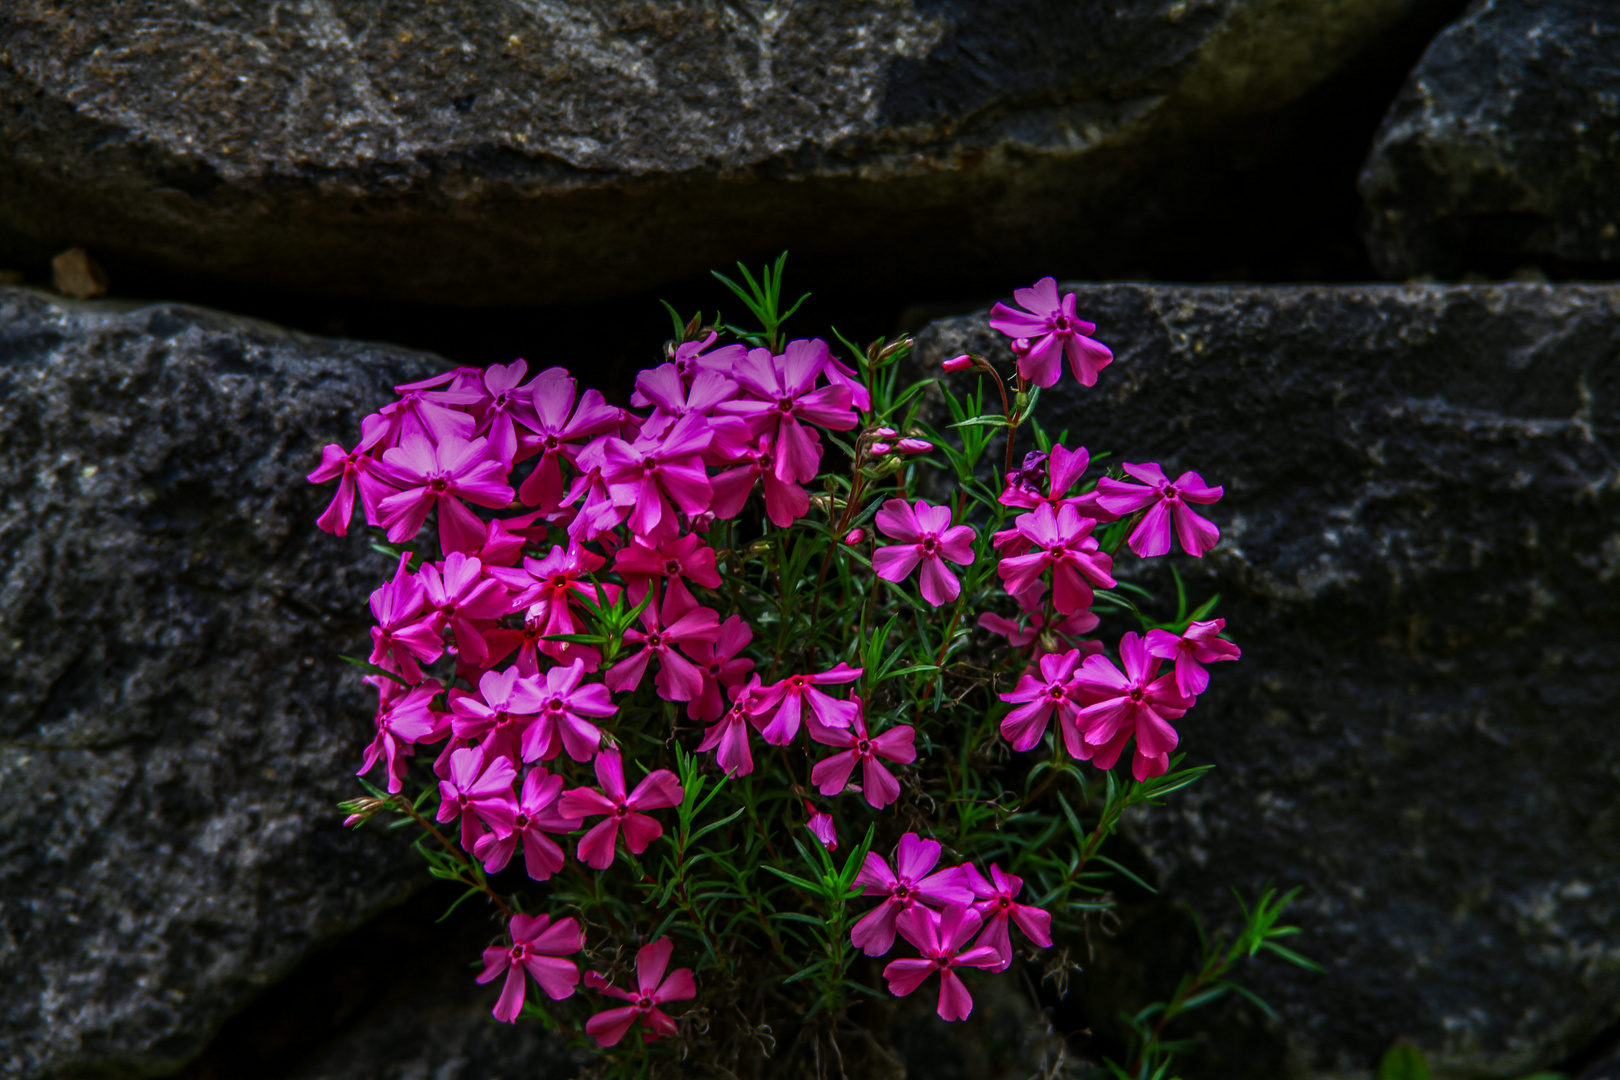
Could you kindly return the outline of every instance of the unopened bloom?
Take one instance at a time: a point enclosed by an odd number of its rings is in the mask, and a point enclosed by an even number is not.
[[[501,837],[511,834],[516,810],[516,802],[512,789],[517,772],[508,759],[495,755],[487,760],[481,747],[456,749],[449,757],[449,778],[440,781],[441,801],[436,818],[441,824],[461,817],[462,830],[461,843],[465,851],[472,852],[481,832],[480,821]]]
[[[1094,599],[1092,584],[1110,588],[1116,583],[1111,575],[1112,558],[1101,551],[1092,533],[1096,521],[1081,516],[1072,506],[1064,506],[1055,516],[1050,505],[1042,503],[1033,513],[1020,515],[1015,521],[1019,533],[1031,546],[1029,553],[1001,559],[997,571],[1008,591],[1026,605],[1042,596],[1045,588],[1040,576],[1049,566],[1053,572],[1053,604],[1057,611],[1066,615],[1088,610]]]
[[[1087,657],[1076,680],[1077,688],[1096,702],[1083,708],[1078,719],[1091,760],[1101,769],[1112,769],[1128,740],[1134,735],[1137,740],[1132,773],[1139,782],[1162,774],[1168,769],[1168,753],[1176,747],[1179,737],[1168,721],[1182,717],[1194,702],[1178,691],[1173,674],[1155,678],[1161,661],[1150,656],[1139,635],[1129,631],[1121,638],[1119,653],[1125,669],[1122,674],[1104,655]]]
[[[505,838],[486,832],[475,844],[474,855],[483,861],[486,873],[498,873],[506,867],[518,843],[522,842],[526,871],[532,880],[543,882],[564,866],[564,852],[546,833],[566,834],[580,828],[581,819],[561,817],[557,805],[562,793],[563,779],[536,765],[525,777],[513,822],[513,831]]]
[[[513,917],[510,926],[513,945],[485,948],[483,955],[485,970],[475,979],[480,985],[490,982],[504,971],[508,975],[494,1010],[496,1020],[514,1022],[522,1010],[526,990],[525,971],[529,974],[551,999],[562,1000],[572,996],[579,981],[578,967],[572,962],[560,958],[583,949],[583,939],[575,919],[566,918],[553,923],[547,915],[531,916],[519,914]]]
[[[1066,354],[1075,378],[1088,387],[1095,384],[1098,372],[1112,362],[1112,352],[1104,345],[1088,336],[1096,330],[1095,324],[1077,318],[1076,295],[1072,293],[1060,297],[1055,278],[1045,277],[1032,287],[1014,290],[1014,299],[1025,311],[997,302],[991,311],[990,326],[1008,336],[1027,341],[1026,351],[1021,352],[1018,362],[1019,375],[1042,388],[1054,385],[1060,376],[1062,357]]]
[[[965,866],[967,883],[978,899],[972,907],[986,921],[978,944],[991,946],[1000,957],[999,971],[1010,966],[1012,958],[1009,923],[1015,923],[1032,942],[1043,949],[1051,947],[1050,928],[1052,915],[1043,909],[1015,902],[1023,887],[1023,878],[1003,872],[997,864],[992,863],[988,880],[972,865]]]
[[[881,533],[900,542],[877,550],[873,556],[873,567],[880,578],[897,582],[903,580],[921,563],[920,585],[922,594],[929,603],[942,606],[955,600],[960,593],[960,580],[944,566],[946,561],[962,565],[971,565],[975,558],[972,542],[975,534],[970,525],[950,527],[951,511],[948,506],[935,507],[920,499],[914,507],[902,499],[888,499],[877,513],[874,522]]]
[[[808,816],[807,827],[828,852],[835,852],[839,846],[835,825],[830,814],[817,809],[809,800],[805,799],[804,804]]]
[[[1131,533],[1128,542],[1132,550],[1142,558],[1166,554],[1170,551],[1172,528],[1184,551],[1198,558],[1215,546],[1220,536],[1218,527],[1192,511],[1188,503],[1211,504],[1223,497],[1224,488],[1207,486],[1200,475],[1190,471],[1184,472],[1173,482],[1169,481],[1159,465],[1152,463],[1140,465],[1124,463],[1123,471],[1144,483],[1133,484],[1106,478],[1098,480],[1098,505],[1121,516],[1147,507],[1147,512]]]
[[[962,354],[944,361],[941,366],[944,371],[952,373],[968,369],[975,365],[975,359],[969,354]]]
[[[587,986],[601,993],[630,1002],[629,1006],[606,1010],[589,1017],[585,1028],[604,1048],[618,1043],[637,1019],[642,1021],[644,1036],[648,1041],[676,1033],[676,1022],[658,1007],[672,1001],[688,1000],[696,996],[696,987],[690,968],[681,968],[665,974],[673,949],[673,942],[666,936],[637,951],[637,988],[634,992],[617,989],[596,972],[588,972],[585,978]]]
[[[601,718],[613,715],[617,710],[606,687],[599,683],[582,684],[585,667],[583,660],[575,659],[569,666],[554,666],[545,672],[544,683],[536,687],[535,695],[537,718],[525,731],[521,751],[523,761],[552,760],[563,748],[574,761],[584,762],[596,755],[602,736],[600,729],[585,717]]]
[[[875,736],[869,734],[862,714],[858,709],[849,728],[830,727],[817,723],[810,724],[810,738],[823,744],[845,749],[818,762],[812,770],[811,781],[825,797],[835,796],[843,791],[856,765],[862,765],[862,794],[873,807],[881,810],[899,797],[900,786],[890,771],[882,764],[883,759],[905,765],[915,761],[914,730],[910,725],[895,726]]]
[[[859,545],[865,541],[867,536],[866,531],[862,528],[858,527],[850,530],[844,537],[843,541],[846,545],[853,546]]]
[[[1210,676],[1203,664],[1241,659],[1241,650],[1237,645],[1220,637],[1225,625],[1224,618],[1207,621],[1192,622],[1181,635],[1158,629],[1148,631],[1146,638],[1148,652],[1155,657],[1174,660],[1177,688],[1184,697],[1193,698],[1207,691]]]
[[[660,607],[650,603],[640,616],[642,629],[628,629],[623,636],[626,644],[643,646],[605,672],[604,680],[609,689],[618,692],[639,688],[650,660],[656,657],[660,663],[654,684],[660,696],[669,701],[690,701],[702,694],[703,674],[677,647],[687,648],[695,642],[716,642],[720,633],[718,616],[714,609],[683,603],[677,595],[669,593]]]
[[[622,829],[627,848],[637,856],[662,834],[662,825],[642,811],[671,807],[680,804],[685,793],[673,772],[663,769],[653,771],[626,795],[621,754],[615,749],[605,749],[596,755],[594,766],[601,790],[576,788],[564,793],[558,808],[564,816],[581,818],[605,815],[605,819],[590,829],[578,843],[576,854],[580,860],[595,869],[604,870],[613,863],[616,841]]]
[[[909,437],[900,439],[894,446],[900,453],[925,453],[934,449],[933,443],[920,438]]]
[[[511,504],[514,490],[505,482],[506,465],[489,454],[485,438],[465,439],[449,435],[436,445],[421,435],[407,435],[400,445],[384,451],[383,458],[389,479],[403,489],[383,499],[378,506],[391,543],[412,541],[421,528],[429,512],[437,506],[440,543],[444,553],[475,550],[482,544],[486,533],[484,523],[463,504],[463,499],[485,507],[502,508]]]
[[[851,932],[851,942],[869,957],[885,955],[893,945],[897,915],[919,902],[940,906],[971,903],[973,894],[964,881],[961,866],[930,873],[938,862],[943,848],[937,841],[920,839],[914,832],[902,835],[897,848],[895,869],[878,853],[869,851],[853,884],[864,887],[863,896],[885,895],[883,903],[856,923]]]
[[[789,676],[769,689],[773,704],[780,704],[769,724],[761,731],[765,741],[774,745],[784,745],[792,741],[799,729],[804,709],[806,705],[820,724],[835,728],[847,728],[860,711],[858,705],[832,698],[818,687],[854,682],[865,672],[841,662],[827,671],[817,674],[797,674]]]
[[[1049,654],[1040,658],[1038,677],[1034,669],[1026,670],[1013,690],[1000,696],[1001,700],[1019,705],[1002,720],[1001,732],[1016,751],[1028,751],[1037,745],[1046,731],[1054,710],[1058,712],[1060,727],[1066,739],[1078,740],[1080,734],[1074,729],[1081,707],[1076,698],[1075,670],[1083,659],[1078,649],[1061,655]]]
[[[983,923],[981,916],[966,905],[953,903],[940,913],[916,905],[902,913],[897,920],[899,930],[922,954],[922,958],[894,960],[885,967],[884,975],[894,996],[906,996],[914,991],[931,975],[937,972],[941,980],[937,1012],[946,1022],[966,1019],[973,1009],[971,996],[954,969],[960,967],[993,968],[1000,966],[1000,959],[995,949],[988,945],[966,946]]]

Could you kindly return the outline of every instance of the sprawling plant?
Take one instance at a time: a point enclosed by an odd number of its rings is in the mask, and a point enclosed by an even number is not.
[[[784,340],[780,262],[740,285],[724,278],[762,329],[676,322],[661,364],[638,373],[627,410],[553,366],[531,376],[526,362],[456,370],[396,388],[399,398],[363,420],[356,448],[328,447],[311,481],[340,481],[319,526],[344,536],[358,500],[393,571],[371,596],[371,654],[357,663],[378,695],[374,737],[359,771],[370,795],[344,805],[354,826],[383,812],[411,831],[430,871],[491,906],[502,928],[476,980],[500,985],[494,1017],[558,1025],[599,1046],[605,1069],[644,1075],[651,1062],[705,1045],[709,1067],[744,1043],[767,1057],[786,1033],[830,1069],[854,1001],[930,987],[944,1021],[968,1017],[973,982],[1032,960],[1113,904],[1110,877],[1137,878],[1102,850],[1128,809],[1158,802],[1209,768],[1183,766],[1175,726],[1209,685],[1208,665],[1240,658],[1209,603],[1155,614],[1146,592],[1115,580],[1116,558],[1205,554],[1220,534],[1196,509],[1223,494],[1190,471],[1172,481],[1156,463],[1096,467],[1102,456],[1050,439],[1031,415],[1037,394],[1068,370],[1090,387],[1113,359],[1050,277],[994,308],[990,325],[1010,338],[1012,396],[992,357],[957,356],[936,377],[905,385],[906,338],[838,352],[821,339]],[[1162,1038],[1167,1021],[1234,988],[1229,969],[1263,949],[1306,964],[1277,943],[1279,901],[1269,892],[1171,999],[1126,1018],[1136,1038],[1117,1076],[1164,1077],[1175,1046]],[[953,417],[948,438],[917,420],[930,385]],[[923,469],[945,469],[939,505],[912,496]],[[999,470],[985,460],[999,437],[1007,455]],[[1032,449],[1015,463],[1013,449],[1026,425]],[[1098,636],[1104,616],[1124,623],[1124,633]]]

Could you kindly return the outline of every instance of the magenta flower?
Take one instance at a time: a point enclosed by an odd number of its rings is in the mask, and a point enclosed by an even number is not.
[[[639,855],[662,834],[662,825],[642,811],[677,806],[684,797],[684,791],[673,773],[663,769],[652,771],[630,794],[626,794],[621,756],[617,749],[605,749],[596,755],[594,767],[601,789],[575,788],[564,793],[559,804],[560,813],[566,817],[577,818],[605,815],[605,819],[590,829],[578,843],[576,854],[581,861],[597,870],[605,870],[614,861],[616,841],[622,829],[629,852]]]
[[[993,613],[982,613],[976,623],[982,628],[1006,638],[1010,647],[1020,649],[1033,643],[1030,658],[1037,661],[1043,656],[1077,647],[1084,657],[1103,650],[1101,642],[1075,639],[1079,636],[1096,628],[1100,622],[1099,617],[1090,611],[1083,611],[1063,618],[1048,629],[1043,612],[1033,611],[1027,615],[1027,626]]]
[[[1043,503],[1033,513],[1020,515],[1016,520],[1017,530],[1032,547],[1027,554],[1003,558],[996,569],[1007,590],[1023,603],[1028,598],[1038,601],[1045,589],[1041,576],[1049,566],[1053,572],[1053,604],[1058,612],[1067,615],[1087,610],[1095,600],[1092,585],[1111,587],[1116,583],[1111,575],[1112,558],[1100,551],[1096,539],[1091,534],[1096,521],[1081,516],[1072,506],[1065,506],[1054,516],[1051,507]]]
[[[1028,340],[1027,351],[1019,351],[1018,374],[1038,387],[1050,387],[1057,382],[1061,372],[1061,359],[1066,354],[1075,378],[1087,388],[1095,384],[1098,372],[1112,362],[1113,355],[1107,347],[1088,336],[1096,331],[1095,325],[1076,316],[1077,295],[1070,293],[1060,297],[1055,279],[1047,276],[1031,287],[1014,290],[1014,299],[1025,311],[998,302],[992,310],[989,326],[1013,338]]]
[[[972,907],[986,922],[977,944],[987,945],[995,950],[1001,962],[994,970],[1004,970],[1011,965],[1012,956],[1009,923],[1015,923],[1032,942],[1043,949],[1051,947],[1050,929],[1051,913],[1037,907],[1017,903],[1016,898],[1022,889],[1024,879],[1004,872],[993,862],[989,881],[972,865],[965,866],[967,883],[978,899]]]
[[[525,732],[520,752],[524,761],[552,760],[565,748],[570,758],[579,762],[589,761],[596,755],[602,740],[601,730],[585,717],[601,718],[614,715],[617,710],[606,687],[599,683],[582,684],[585,667],[584,660],[576,658],[569,666],[554,666],[545,673],[544,684],[536,689],[537,719]]]
[[[1147,511],[1130,535],[1128,542],[1132,550],[1142,558],[1166,554],[1170,551],[1172,526],[1183,550],[1196,557],[1213,548],[1219,540],[1219,529],[1212,523],[1193,512],[1188,503],[1213,504],[1225,494],[1222,486],[1209,487],[1197,473],[1189,471],[1182,474],[1172,484],[1158,464],[1137,465],[1124,463],[1124,471],[1144,484],[1132,484],[1104,477],[1098,483],[1098,504],[1120,517],[1147,507]]]
[[[531,386],[519,386],[527,370],[527,362],[521,358],[510,364],[492,364],[483,372],[483,386],[486,398],[478,410],[480,417],[473,434],[487,436],[491,453],[509,467],[516,459],[519,448],[518,424],[531,430],[538,425],[533,404]]]
[[[386,760],[387,791],[397,794],[402,790],[402,779],[409,766],[405,759],[411,753],[407,748],[418,741],[431,739],[439,725],[439,718],[431,709],[432,700],[442,689],[439,683],[431,680],[408,690],[389,680],[378,678],[377,683],[380,695],[378,711],[374,719],[376,734],[373,741],[365,750],[362,765],[356,774],[362,776],[371,771],[380,760]]]
[[[560,464],[564,459],[572,463],[579,453],[578,441],[616,430],[620,422],[620,410],[608,405],[597,390],[586,390],[575,410],[575,383],[564,368],[556,367],[542,372],[529,385],[531,412],[523,422],[535,432],[533,436],[520,435],[519,461],[538,452],[540,459],[519,488],[518,497],[523,504],[550,512],[559,506],[564,492]]]
[[[517,804],[512,790],[517,771],[505,757],[492,757],[487,762],[482,747],[469,747],[452,751],[449,763],[449,777],[440,781],[441,800],[436,819],[442,824],[461,817],[461,844],[466,851],[472,852],[482,831],[480,821],[502,838],[512,833]]]
[[[860,678],[864,669],[851,668],[845,663],[841,662],[828,671],[818,674],[801,674],[789,676],[769,689],[773,705],[780,704],[770,722],[761,732],[765,741],[773,745],[786,745],[797,735],[806,704],[818,723],[833,728],[847,728],[859,712],[859,706],[853,702],[840,701],[820,690],[818,686],[850,683]]]
[[[603,449],[603,476],[615,507],[630,509],[625,522],[634,534],[652,540],[675,535],[678,529],[675,507],[689,515],[708,510],[713,494],[701,455],[713,437],[703,417],[689,413],[658,437],[643,434],[632,442],[609,436]]]
[[[638,373],[630,403],[639,408],[652,406],[654,410],[643,425],[642,434],[656,437],[661,435],[681,417],[691,414],[707,418],[721,402],[734,398],[738,384],[726,375],[714,371],[698,370],[689,379],[683,377],[675,363],[667,363]]]
[[[1207,621],[1192,622],[1180,636],[1160,629],[1150,630],[1146,637],[1147,650],[1154,657],[1173,660],[1177,687],[1183,697],[1194,698],[1207,690],[1210,676],[1203,664],[1241,659],[1241,649],[1236,645],[1219,637],[1225,626],[1224,618]]]
[[[808,512],[809,494],[796,483],[786,483],[777,478],[774,444],[769,436],[762,436],[742,450],[740,466],[717,474],[710,480],[714,494],[711,509],[717,518],[723,520],[733,519],[740,513],[757,480],[762,480],[767,516],[778,528],[786,528]]]
[[[367,662],[398,672],[409,681],[418,682],[424,677],[416,661],[429,663],[438,659],[444,651],[437,614],[426,610],[427,594],[419,577],[409,572],[410,553],[403,553],[399,561],[393,579],[370,594],[370,608],[378,625],[371,628],[373,648]]]
[[[420,530],[429,512],[437,506],[440,543],[445,553],[478,549],[485,537],[485,524],[463,504],[463,499],[485,507],[502,508],[511,504],[514,491],[505,483],[506,465],[488,454],[487,440],[480,438],[468,440],[449,435],[436,446],[422,435],[408,435],[399,446],[384,451],[383,458],[389,479],[403,490],[384,498],[378,506],[391,543],[403,543],[412,540]]]
[[[625,644],[638,644],[643,647],[610,668],[604,676],[605,683],[614,693],[639,688],[650,660],[656,657],[660,663],[654,684],[660,696],[669,701],[691,701],[703,692],[703,677],[699,668],[675,647],[687,649],[697,642],[716,642],[720,634],[718,614],[710,608],[683,605],[675,594],[664,597],[661,611],[655,599],[640,615],[643,630],[630,629],[624,635]]]
[[[975,360],[971,354],[962,354],[943,361],[941,366],[946,373],[953,373],[963,371],[975,366]]]
[[[743,682],[754,668],[754,661],[739,655],[753,640],[753,630],[737,615],[732,615],[720,624],[719,636],[715,642],[695,641],[685,647],[703,679],[702,689],[688,704],[688,717],[705,722],[719,719],[727,711],[721,688],[735,686]]]
[[[509,610],[508,592],[501,581],[485,577],[479,559],[452,551],[439,566],[423,564],[420,574],[428,605],[436,611],[441,622],[452,631],[460,659],[473,666],[481,666],[488,660],[488,648],[480,630],[473,622],[499,618]]]
[[[708,371],[729,376],[736,362],[746,356],[748,348],[739,342],[708,351],[719,336],[712,330],[703,341],[688,341],[680,343],[674,348],[671,361],[684,382],[689,385],[700,372]]]
[[[746,684],[731,686],[728,692],[733,702],[717,723],[707,728],[698,748],[699,753],[717,749],[716,761],[727,777],[745,776],[753,771],[749,731],[750,725],[756,729],[764,727],[764,716],[775,704],[774,688],[763,687],[757,674],[750,677]]]
[[[588,972],[585,978],[587,986],[601,993],[630,1002],[629,1006],[606,1010],[589,1017],[585,1029],[605,1048],[617,1044],[636,1020],[641,1019],[645,1039],[649,1041],[676,1033],[676,1023],[658,1007],[672,1001],[688,1000],[696,996],[696,985],[690,970],[684,967],[664,975],[674,948],[668,936],[661,938],[637,951],[637,989],[633,992],[618,989],[596,972]]]
[[[484,402],[481,369],[458,368],[432,379],[394,386],[400,399],[383,407],[377,415],[384,425],[381,445],[388,449],[398,446],[410,439],[424,439],[435,444],[451,438],[467,439],[473,436],[477,418],[467,409],[475,409]],[[447,389],[437,390],[428,388],[448,381],[453,384]]]
[[[606,559],[581,547],[578,541],[571,541],[566,551],[560,545],[553,545],[545,559],[524,558],[522,568],[491,567],[485,572],[517,593],[511,598],[509,611],[528,607],[526,622],[539,622],[542,636],[584,633],[586,628],[576,620],[572,606],[579,597],[597,603],[597,587],[588,577],[606,564]],[[537,644],[537,649],[562,664],[584,657],[587,671],[595,671],[601,656],[592,646],[562,641],[542,641]],[[610,603],[618,594],[619,586],[603,585],[603,595]]]
[[[503,839],[492,832],[483,834],[475,843],[474,855],[483,862],[486,873],[498,873],[507,866],[520,839],[523,847],[526,871],[532,880],[543,882],[564,866],[563,850],[546,833],[566,834],[581,827],[581,819],[561,817],[557,807],[563,788],[563,777],[550,774],[544,767],[535,766],[526,776],[519,797],[512,832]]]
[[[753,350],[733,366],[733,377],[752,398],[727,401],[718,406],[717,412],[744,417],[757,435],[769,435],[776,450],[774,476],[784,483],[801,483],[815,478],[822,451],[817,434],[804,425],[815,424],[833,430],[850,430],[859,423],[851,408],[853,393],[848,386],[833,385],[812,389],[829,356],[826,344],[818,339],[789,342],[782,356],[772,357],[764,350]]]
[[[685,582],[686,578],[708,589],[718,589],[722,581],[716,567],[716,553],[697,536],[688,534],[675,538],[667,538],[653,545],[644,542],[638,537],[632,537],[630,544],[620,550],[615,559],[614,568],[626,582],[626,590],[631,602],[638,603],[644,597],[653,578],[666,578],[670,596],[680,595],[682,604],[696,604]]]
[[[1040,658],[1038,677],[1033,669],[1027,669],[1011,692],[999,695],[1002,701],[1020,704],[1004,718],[1001,724],[1001,733],[1020,753],[1034,748],[1044,735],[1054,710],[1058,712],[1060,727],[1066,739],[1071,739],[1071,730],[1077,722],[1081,707],[1076,698],[1075,671],[1083,659],[1079,650],[1071,650],[1064,654],[1049,654]],[[1080,734],[1075,730],[1072,737],[1077,740]]]
[[[830,814],[817,809],[808,799],[803,799],[808,818],[806,826],[828,852],[835,852],[839,845],[835,825]]]
[[[940,914],[922,906],[913,906],[899,916],[897,924],[901,934],[923,954],[921,958],[895,960],[886,966],[883,973],[894,996],[906,996],[915,991],[930,975],[938,972],[941,981],[937,1012],[946,1022],[966,1019],[972,1011],[972,997],[954,970],[959,967],[998,968],[1000,959],[994,948],[987,945],[966,946],[982,924],[981,915],[963,904],[951,903]]]
[[[819,347],[824,357],[822,373],[831,385],[846,388],[851,392],[851,407],[866,414],[872,410],[870,391],[860,380],[857,371],[842,362],[821,339],[812,339],[809,344],[812,349]],[[793,342],[787,347],[792,348]]]
[[[323,483],[335,478],[340,480],[338,489],[328,506],[317,519],[317,526],[328,533],[345,536],[352,519],[354,497],[358,488],[366,522],[374,526],[380,523],[380,502],[397,490],[377,469],[377,461],[365,453],[386,434],[386,425],[377,416],[367,416],[362,423],[362,439],[353,451],[344,451],[340,445],[328,444],[323,448],[321,464],[305,478],[312,483]]]
[[[907,764],[915,761],[914,730],[909,724],[893,727],[876,736],[869,735],[862,713],[857,708],[853,724],[847,728],[828,727],[815,723],[810,724],[810,737],[821,744],[846,748],[818,762],[812,770],[811,779],[822,795],[831,797],[843,792],[856,765],[862,765],[862,794],[873,807],[881,809],[894,802],[900,794],[900,785],[881,760]]]
[[[998,499],[1001,504],[1016,508],[1032,510],[1045,502],[1056,513],[1065,505],[1071,505],[1083,516],[1105,523],[1117,520],[1117,515],[1101,507],[1095,490],[1071,497],[1067,494],[1080,480],[1089,465],[1089,451],[1083,447],[1072,451],[1055,444],[1047,455],[1027,454],[1024,467],[1007,475],[1008,482]],[[1043,472],[1047,478],[1047,494],[1041,493],[1035,481]],[[1031,457],[1042,458],[1040,466],[1031,467]]]
[[[1133,774],[1138,781],[1161,775],[1168,769],[1168,753],[1176,747],[1179,737],[1168,721],[1182,717],[1194,702],[1177,691],[1173,674],[1155,678],[1161,661],[1150,656],[1139,635],[1129,631],[1122,638],[1118,650],[1125,669],[1122,674],[1104,655],[1087,657],[1076,679],[1077,690],[1095,700],[1081,710],[1078,721],[1089,755],[1075,754],[1084,761],[1089,756],[1100,769],[1112,769],[1129,738],[1136,736]]]
[[[552,1000],[563,1000],[572,996],[579,981],[579,972],[575,963],[560,958],[583,949],[583,938],[574,918],[565,918],[553,924],[547,915],[531,916],[519,914],[513,917],[510,926],[513,945],[486,948],[483,953],[485,969],[475,981],[484,985],[506,971],[507,976],[501,994],[493,1011],[497,1021],[514,1022],[521,1012],[525,998],[527,972]]]
[[[914,507],[901,499],[888,499],[875,516],[876,527],[884,535],[900,542],[874,551],[873,566],[879,577],[892,582],[903,581],[920,563],[922,567],[920,578],[921,592],[930,605],[942,606],[954,601],[960,593],[960,581],[945,565],[945,561],[968,566],[976,559],[972,544],[975,533],[970,525],[950,526],[951,512],[948,506],[935,507],[920,499]]]
[[[524,677],[515,667],[504,672],[486,671],[480,676],[477,693],[453,689],[449,693],[453,733],[458,737],[468,739],[478,738],[486,756],[501,755],[516,763],[520,760],[520,747],[527,729],[533,722],[541,706],[539,676]]]
[[[875,852],[868,852],[854,884],[865,887],[862,895],[886,897],[880,905],[857,922],[851,932],[851,942],[868,956],[875,957],[885,955],[893,946],[897,916],[919,902],[939,906],[972,903],[973,895],[965,882],[962,867],[953,867],[930,874],[940,857],[942,849],[936,841],[920,839],[915,833],[906,833],[900,839],[896,856],[896,870],[891,870],[888,862]]]

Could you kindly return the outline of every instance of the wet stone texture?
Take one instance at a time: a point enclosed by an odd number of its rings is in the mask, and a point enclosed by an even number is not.
[[[199,1052],[222,1022],[324,941],[355,927],[423,879],[407,848],[380,833],[345,832],[333,805],[355,791],[349,775],[368,736],[368,691],[335,656],[365,642],[365,598],[388,568],[359,538],[330,539],[312,526],[328,494],[302,482],[325,442],[351,439],[360,416],[388,400],[390,384],[440,369],[439,361],[399,349],[316,339],[176,304],[137,308],[60,302],[20,289],[0,289],[0,757],[0,1008],[0,1074],[24,1078],[92,1072],[99,1077],[165,1074]]]
[[[1366,238],[1372,261],[1387,275],[1457,277],[1471,271],[1499,277],[1528,266],[1556,276],[1612,278],[1620,264],[1620,7],[1608,0],[1480,0],[1432,43],[1388,114],[1359,182],[1369,209]]]
[[[1274,965],[1254,969],[1249,984],[1279,1008],[1298,1063],[1319,1075],[1362,1078],[1397,1037],[1416,1040],[1442,1077],[1515,1077],[1582,1050],[1620,1015],[1620,763],[1613,725],[1620,693],[1620,288],[1592,286],[1182,287],[1080,286],[1079,310],[1118,357],[1090,392],[1068,378],[1040,399],[1045,424],[1093,450],[1200,472],[1227,492],[1212,512],[1224,540],[1203,562],[1179,561],[1195,593],[1215,593],[1245,660],[1215,668],[1212,690],[1179,726],[1191,762],[1215,762],[1217,771],[1134,828],[1171,899],[1185,898],[1215,923],[1235,913],[1227,887],[1300,886],[1298,948],[1328,967],[1321,977]],[[981,315],[932,323],[918,337],[925,366],[969,349],[1011,360]],[[1163,592],[1168,578],[1126,571]]]
[[[528,304],[624,294],[758,252],[861,251],[841,271],[872,261],[881,272],[951,272],[942,259],[969,255],[981,265],[1080,251],[1109,252],[1104,235],[1136,236],[1155,222],[1184,221],[1188,195],[1256,160],[1283,137],[1312,92],[1450,14],[1459,0],[1131,0],[1103,5],[1039,0],[813,0],[792,4],[602,0],[336,0],[267,4],[196,0],[177,10],[168,0],[14,0],[0,8],[0,260],[38,260],[80,243],[129,281],[128,267],[316,294],[474,304]]]

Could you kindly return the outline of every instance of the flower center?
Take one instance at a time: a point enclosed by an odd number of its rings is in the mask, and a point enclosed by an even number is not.
[[[893,896],[899,899],[906,899],[910,897],[911,893],[911,889],[908,882],[901,880],[895,886],[893,890]]]
[[[786,414],[793,412],[795,404],[794,399],[788,397],[784,397],[779,399],[776,406],[779,412]]]
[[[646,643],[648,648],[656,649],[662,646],[663,642],[660,634],[655,632],[647,634]]]
[[[665,576],[674,576],[679,574],[681,570],[681,565],[679,561],[673,558],[666,560],[664,567]]]
[[[933,536],[925,536],[920,543],[920,548],[925,554],[932,555],[936,553],[939,545],[937,539]]]
[[[871,752],[871,743],[868,739],[862,738],[857,741],[856,746],[857,751],[863,755],[869,755]]]
[[[444,493],[448,488],[448,481],[442,477],[435,477],[430,481],[429,486],[432,491],[436,493]]]
[[[517,829],[525,829],[529,824],[529,817],[520,811],[514,818],[514,824]]]

